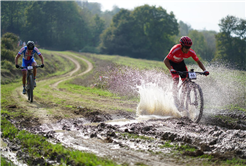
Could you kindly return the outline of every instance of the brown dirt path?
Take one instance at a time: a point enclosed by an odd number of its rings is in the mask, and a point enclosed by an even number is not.
[[[34,117],[38,117],[41,124],[48,123],[53,123],[57,121],[56,117],[65,117],[63,116],[69,112],[66,110],[62,110],[58,105],[54,104],[52,105],[35,100],[31,103],[28,100],[27,95],[23,95],[22,92],[22,87],[18,87],[13,91],[12,96],[12,97],[15,101],[15,103],[18,103],[18,107],[21,108],[26,109],[29,113],[34,115]],[[73,57],[67,55],[61,54],[58,56],[62,56],[73,62],[75,65],[75,69],[65,74],[61,77],[61,76],[54,77],[51,79],[57,80],[59,80],[58,81],[51,85],[52,89],[56,90],[60,90],[56,87],[62,82],[71,79],[75,78],[75,77],[83,75],[87,73],[93,69],[93,65],[87,60],[78,56],[74,55],[72,55]],[[82,60],[86,62],[88,67],[87,68],[84,72],[75,75],[73,74],[79,71],[81,67],[79,63],[75,58],[81,59]],[[38,89],[38,84],[45,83],[46,80],[40,80],[42,81],[37,81],[37,87]],[[51,108],[52,109],[53,115],[49,114]]]
[[[74,78],[78,76],[81,76],[87,73],[93,69],[93,67],[92,63],[85,59],[77,56],[75,55],[73,55],[73,56],[82,60],[86,62],[88,66],[86,70],[83,72],[77,75],[73,76],[73,74],[77,72],[81,68],[79,62],[74,59],[73,58],[66,55],[60,54],[59,55],[64,57],[68,59],[73,62],[76,66],[76,68],[72,71],[67,74],[65,74],[67,75],[62,78],[65,78],[51,85],[51,87],[56,89],[58,90],[57,88],[58,84],[64,81]]]

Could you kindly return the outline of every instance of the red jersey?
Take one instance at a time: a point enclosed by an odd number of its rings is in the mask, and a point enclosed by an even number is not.
[[[178,45],[174,45],[171,49],[168,55],[167,56],[168,59],[176,63],[178,63],[182,61],[183,61],[184,58],[188,58],[191,57],[195,60],[193,61],[198,61],[199,59],[196,54],[194,50],[191,49],[190,48],[188,53],[183,53],[181,49],[181,44],[176,44]]]

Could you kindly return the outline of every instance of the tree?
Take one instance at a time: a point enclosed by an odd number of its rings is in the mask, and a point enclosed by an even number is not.
[[[160,7],[156,8],[155,6],[144,5],[136,8],[132,11],[127,10],[123,9],[117,14],[113,18],[111,26],[103,33],[102,38],[101,48],[104,53],[109,53],[129,56],[137,58],[156,59],[160,60],[163,59],[164,55],[167,54],[171,47],[174,43],[174,36],[178,34],[178,24],[176,19],[173,13],[168,14],[164,9]],[[105,35],[111,35],[109,37]]]
[[[26,13],[27,20],[29,20],[26,25],[25,29],[29,29],[25,34],[25,38],[29,39],[31,35],[33,41],[38,41],[40,45],[47,48],[51,48],[61,50],[78,50],[83,47],[88,43],[90,43],[91,39],[91,33],[89,29],[89,24],[86,24],[83,18],[83,13],[75,2],[65,1],[58,1],[60,2],[52,1],[35,1],[27,8]]]
[[[131,36],[132,33],[134,33],[132,23],[133,25],[133,20],[130,15],[131,15],[131,12],[129,10],[123,9],[120,12],[114,16],[112,22],[111,26],[105,30],[101,36],[101,39],[102,43],[100,44],[100,48],[103,53],[111,54],[128,55],[129,52],[131,52],[130,40],[132,39]]]
[[[193,44],[192,45],[192,49],[199,55],[204,59],[206,59],[205,55],[206,55],[207,48],[207,44],[205,39],[203,33],[196,30],[192,30],[188,35],[192,40]]]
[[[237,17],[232,16],[228,16],[222,19],[221,20],[219,24],[220,28],[221,28],[220,31],[221,32],[216,35],[216,44],[217,50],[216,55],[214,60],[221,61],[219,62],[227,63],[231,64],[235,68],[243,69],[246,70],[246,51],[245,47],[246,43],[246,29],[245,31],[246,24],[246,20],[237,18]]]
[[[120,12],[121,9],[117,6],[113,6],[113,10],[111,11],[109,11],[107,10],[101,13],[101,17],[105,22],[105,29],[109,27],[112,21],[114,15]]]
[[[92,46],[97,47],[99,45],[100,41],[100,35],[103,31],[105,27],[105,21],[100,18],[98,14],[97,13],[94,17],[92,28],[92,35],[93,33],[92,42]]]
[[[25,8],[32,2],[18,1],[2,1],[1,4],[1,26],[2,34],[6,33],[7,32],[11,32],[19,35],[21,32],[21,28],[24,23],[25,23],[24,14]]]
[[[91,11],[93,15],[100,15],[101,13],[101,4],[96,2],[91,2],[90,4],[89,2],[87,8]]]
[[[202,30],[202,33],[205,39],[207,47],[206,50],[205,54],[203,55],[203,59],[209,62],[211,62],[214,57],[215,57],[216,47],[216,42],[215,35],[218,33],[215,31],[208,31],[204,30],[203,32]]]
[[[179,21],[179,36],[188,36],[189,32],[192,30],[191,25],[187,24],[182,21]]]

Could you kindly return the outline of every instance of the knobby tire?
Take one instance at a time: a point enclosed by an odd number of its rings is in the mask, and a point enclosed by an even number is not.
[[[29,87],[30,97],[30,102],[33,102],[33,87],[34,89],[33,85],[34,87],[33,79],[33,75],[30,75],[29,78],[30,83]]]
[[[199,122],[203,114],[203,105],[204,107],[203,95],[201,87],[197,84],[193,82],[193,83],[190,84],[188,90],[187,88],[186,104],[186,108],[187,110],[192,108],[195,109],[193,113],[197,113],[197,114],[194,119],[190,119],[197,123]],[[193,98],[191,98],[191,94],[194,94]]]
[[[30,78],[28,74],[27,81],[27,85],[26,89],[28,98],[29,101],[31,96],[30,93]]]

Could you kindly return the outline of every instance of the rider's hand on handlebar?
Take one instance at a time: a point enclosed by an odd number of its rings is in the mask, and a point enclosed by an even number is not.
[[[204,73],[205,76],[209,75],[209,72],[205,70]]]
[[[18,68],[21,67],[17,64],[15,65],[17,69]]]
[[[42,69],[44,66],[44,64],[42,64],[41,67]]]
[[[173,74],[178,74],[176,70],[172,69],[169,71]]]

